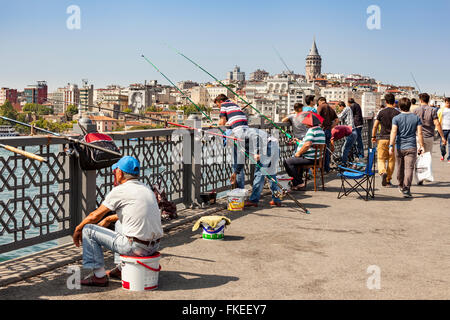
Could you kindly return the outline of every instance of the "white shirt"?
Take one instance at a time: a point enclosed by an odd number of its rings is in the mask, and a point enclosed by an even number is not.
[[[122,225],[123,235],[131,237],[135,237],[143,241],[151,241],[161,238],[163,235],[160,212],[155,195],[151,189],[143,183],[137,180],[129,180],[126,182],[113,188],[107,195],[102,204],[109,209],[116,212]]]

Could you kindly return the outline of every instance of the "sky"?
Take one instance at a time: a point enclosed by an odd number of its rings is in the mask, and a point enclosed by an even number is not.
[[[169,83],[142,58],[142,53],[174,82],[185,80],[203,82],[212,81],[210,77],[170,49],[168,44],[188,56],[218,78],[223,80],[236,64],[248,75],[259,68],[276,75],[285,69],[274,49],[278,51],[291,70],[297,73],[305,74],[305,60],[315,36],[322,59],[322,72],[367,75],[388,84],[415,86],[412,73],[422,92],[450,94],[450,45],[449,41],[450,23],[448,16],[450,0],[417,1],[395,0],[317,0],[313,1],[293,0],[264,1],[232,0],[223,1],[175,0],[168,1],[138,0],[118,1],[71,0],[10,1],[0,0],[0,87],[23,88],[40,80],[46,80],[51,91],[70,83],[81,84],[81,79],[88,79],[97,89],[112,84],[126,85],[155,79],[164,84]],[[366,9],[373,4],[380,8],[380,29],[369,30],[367,23],[373,14]],[[66,13],[71,4],[80,8],[80,29],[68,29],[67,22],[74,22],[73,12]]]

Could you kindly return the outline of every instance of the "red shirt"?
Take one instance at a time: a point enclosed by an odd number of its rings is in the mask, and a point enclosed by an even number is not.
[[[336,141],[348,136],[352,133],[352,128],[348,126],[343,125],[339,125],[339,126],[334,127],[331,132],[331,139],[335,140]]]

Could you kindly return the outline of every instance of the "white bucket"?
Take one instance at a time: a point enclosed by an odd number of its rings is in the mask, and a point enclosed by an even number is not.
[[[160,254],[158,251],[155,255],[147,257],[120,256],[122,268],[121,275],[122,273],[122,288],[132,291],[141,291],[157,289],[159,273],[161,267],[159,263],[160,259]]]
[[[247,195],[247,190],[245,189],[234,189],[228,193],[227,196],[228,205],[227,207],[229,211],[241,211],[244,209],[245,199]]]
[[[293,179],[294,178],[287,175],[283,175],[281,176],[277,176],[277,179],[279,183],[282,187],[283,189],[287,190],[291,189],[289,187],[289,181],[290,183]]]
[[[202,223],[201,222],[203,231],[202,235],[202,239],[209,240],[223,240],[224,238],[224,231],[226,222],[225,220],[221,220],[216,226],[217,227],[213,228],[207,224],[206,223]]]

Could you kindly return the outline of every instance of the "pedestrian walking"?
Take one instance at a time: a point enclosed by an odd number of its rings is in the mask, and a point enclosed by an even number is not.
[[[387,187],[391,187],[392,185],[391,181],[395,168],[395,152],[389,154],[389,143],[392,126],[392,119],[401,113],[395,108],[395,97],[392,93],[385,94],[386,107],[380,110],[372,128],[372,143],[377,145],[377,154],[378,172],[382,179],[382,186]],[[376,134],[380,125],[380,133]]]

